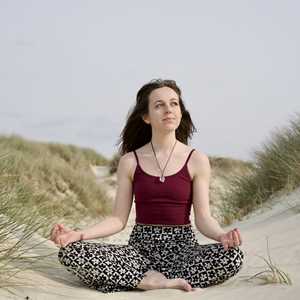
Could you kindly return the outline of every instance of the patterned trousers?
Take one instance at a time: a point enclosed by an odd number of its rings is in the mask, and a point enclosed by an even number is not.
[[[128,244],[118,245],[119,244],[98,243],[82,241],[73,242],[65,247],[60,248],[58,255],[59,260],[68,270],[74,274],[83,282],[90,287],[106,293],[131,290],[135,289],[148,270],[155,270],[161,272],[168,278],[185,278],[193,288],[197,287],[204,288],[221,283],[233,276],[241,269],[244,256],[239,247],[229,248],[226,252],[221,243],[216,243],[200,245],[196,239],[191,225],[175,226],[170,226],[135,224],[129,238]]]

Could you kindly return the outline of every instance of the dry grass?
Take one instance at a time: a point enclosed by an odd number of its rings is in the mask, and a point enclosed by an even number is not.
[[[278,129],[271,136],[271,138],[262,145],[262,149],[254,151],[254,167],[250,169],[246,176],[230,176],[230,182],[229,189],[224,195],[222,209],[224,213],[225,223],[229,224],[235,219],[240,219],[245,215],[259,207],[272,196],[281,191],[290,192],[297,188],[300,184],[300,114],[298,113],[295,118],[290,121],[290,125],[286,128]]]
[[[36,254],[35,249],[40,248],[46,240],[42,239],[39,241],[32,237],[37,233],[48,238],[50,228],[54,222],[63,222],[69,225],[77,224],[86,217],[94,217],[107,214],[110,209],[106,195],[97,183],[90,169],[90,164],[99,163],[107,163],[105,159],[92,150],[79,148],[71,145],[67,145],[39,143],[25,140],[17,136],[0,136],[0,287],[7,287],[18,284],[15,279],[21,271],[38,268],[42,268],[46,257],[50,254]]]
[[[5,154],[7,158],[0,160],[0,165],[2,181],[2,186],[9,189],[18,184],[22,184],[22,193],[17,197],[10,196],[12,203],[22,203],[23,209],[29,211],[34,207],[38,207],[39,215],[46,217],[49,221],[53,219],[71,224],[78,222],[85,216],[97,217],[105,215],[111,210],[109,201],[104,191],[96,182],[93,174],[90,169],[90,164],[95,163],[107,163],[105,159],[92,150],[84,149],[81,154],[80,148],[71,145],[67,145],[39,143],[25,140],[17,136],[0,136],[0,153]]]
[[[292,285],[292,281],[288,273],[285,272],[275,264],[271,258],[268,239],[267,240],[267,258],[266,258],[262,256],[257,256],[260,258],[264,261],[266,265],[264,270],[259,272],[255,274],[246,280],[250,281],[257,278],[258,279],[263,283],[261,284],[274,284],[272,283],[281,284]]]
[[[14,279],[20,271],[30,268],[32,269],[36,263],[41,261],[44,255],[33,255],[29,253],[37,247],[41,247],[41,242],[34,242],[28,243],[28,241],[32,239],[33,235],[41,229],[43,229],[47,222],[41,218],[36,210],[32,208],[30,213],[23,210],[23,206],[21,204],[11,203],[12,197],[17,197],[22,195],[23,187],[18,183],[13,189],[1,189],[0,202],[0,288],[14,285]]]

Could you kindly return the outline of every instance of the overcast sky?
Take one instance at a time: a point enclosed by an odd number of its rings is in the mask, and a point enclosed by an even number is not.
[[[299,1],[263,1],[229,1],[194,1],[164,0],[140,1],[41,0],[31,1],[0,0],[0,133],[15,133],[34,140],[63,142],[91,147],[110,158],[117,149],[115,145],[124,125],[128,111],[134,104],[137,91],[145,83],[154,78],[175,79],[182,90],[184,101],[198,130],[191,142],[193,146],[209,155],[217,155],[249,160],[253,158],[252,151],[261,147],[274,129],[288,125],[293,114],[300,111],[300,64]]]

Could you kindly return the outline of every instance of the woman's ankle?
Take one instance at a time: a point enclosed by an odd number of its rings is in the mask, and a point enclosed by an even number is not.
[[[146,272],[144,277],[141,281],[137,287],[137,288],[145,290],[153,289],[157,289],[162,288],[162,281],[167,279],[163,274],[157,271],[153,270],[150,270]]]

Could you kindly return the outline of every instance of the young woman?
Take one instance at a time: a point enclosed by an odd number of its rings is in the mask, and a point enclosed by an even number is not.
[[[115,203],[112,214],[98,224],[79,231],[69,229],[58,223],[54,226],[51,233],[51,240],[61,247],[58,254],[59,260],[68,270],[76,275],[89,286],[103,292],[111,292],[131,290],[136,288],[142,290],[172,288],[190,291],[222,283],[237,273],[242,266],[243,254],[239,247],[242,243],[240,232],[236,229],[225,232],[211,215],[209,205],[209,183],[211,171],[208,157],[203,153],[188,146],[188,140],[196,129],[183,102],[181,91],[175,81],[157,79],[145,84],[137,93],[136,104],[129,116],[121,135],[120,144],[121,157],[118,165],[117,174],[118,185]],[[127,244],[121,245],[83,241],[112,235],[125,229],[133,201],[134,194],[136,209],[136,221]],[[201,245],[197,242],[190,221],[190,212],[193,206],[196,227],[204,235],[216,241],[216,243]]]

